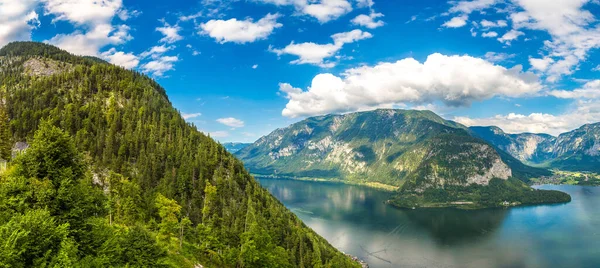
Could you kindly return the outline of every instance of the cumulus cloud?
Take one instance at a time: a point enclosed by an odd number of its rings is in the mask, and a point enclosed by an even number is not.
[[[458,28],[462,27],[466,25],[466,21],[468,20],[468,16],[466,15],[460,15],[462,16],[457,16],[445,22],[442,26],[449,28]]]
[[[421,63],[411,58],[404,59],[394,62],[385,62],[372,66],[365,66],[347,70],[340,77],[332,74],[320,74],[314,77],[310,86],[306,91],[286,83],[280,83],[280,90],[289,101],[282,112],[284,116],[291,117],[319,115],[335,112],[354,111],[370,107],[378,107],[383,105],[406,104],[424,104],[440,101],[449,106],[469,106],[472,102],[488,99],[495,96],[518,97],[538,92],[542,87],[535,75],[531,73],[523,73],[520,66],[509,69],[478,58],[467,56],[447,56],[436,53],[429,56],[425,62]]]
[[[451,2],[452,6],[449,11],[453,13],[460,13],[469,14],[475,11],[481,11],[487,9],[500,2],[502,2],[502,0],[472,0],[467,1],[459,1]]]
[[[515,54],[501,53],[491,52],[487,52],[484,56],[484,57],[487,61],[494,62],[502,62],[515,57],[517,55]]]
[[[562,114],[555,115],[544,113],[533,113],[526,115],[514,113],[510,113],[506,115],[497,115],[492,117],[486,118],[455,117],[453,120],[468,126],[498,126],[508,133],[521,133],[525,132],[536,133],[547,133],[555,136],[560,134],[577,128],[585,124],[598,122],[600,117],[600,102],[593,101],[577,100],[568,111]]]
[[[313,17],[321,23],[325,23],[338,18],[352,11],[352,4],[347,0],[257,0],[257,1],[270,4],[274,4],[278,6],[294,6],[297,13]],[[370,0],[360,0],[357,4],[361,7],[371,7],[374,3]]]
[[[183,118],[187,120],[188,119],[199,117],[201,116],[201,113],[182,113],[181,115]]]
[[[163,34],[164,36],[160,41],[160,42],[169,43],[173,43],[181,40],[184,38],[178,33],[181,29],[181,27],[177,25],[172,26],[168,23],[166,21],[162,20],[162,21],[164,25],[161,27],[157,27],[156,30],[157,31]]]
[[[498,35],[498,33],[494,31],[489,31],[491,32],[486,32],[482,34],[482,37],[491,38],[497,37]]]
[[[115,27],[109,24],[101,24],[93,26],[93,28],[85,32],[80,31],[76,31],[70,34],[58,34],[45,42],[55,45],[72,53],[79,55],[99,56],[100,49],[108,45],[117,45],[122,44],[132,39],[132,36],[127,32],[131,29],[126,25],[122,25]]]
[[[538,0],[516,0],[515,2],[523,11],[511,14],[511,20],[515,29],[520,29],[520,28],[545,31],[549,33],[552,39],[544,42],[544,46],[548,56],[554,59],[546,69],[547,79],[552,82],[558,80],[561,76],[572,74],[580,62],[586,59],[590,50],[600,47],[600,27],[597,27],[597,19],[592,12],[583,8],[591,1],[585,0],[557,1],[553,1],[550,5],[548,1]]]
[[[55,45],[72,53],[80,55],[102,56],[99,52],[101,49],[109,45],[120,45],[134,38],[129,33],[130,27],[124,24],[118,25],[112,25],[112,19],[117,15],[123,18],[124,11],[121,0],[106,0],[102,1],[90,0],[82,0],[78,1],[70,0],[40,0],[44,5],[45,14],[50,14],[54,15],[53,22],[58,21],[67,21],[74,24],[76,30],[69,34],[58,34],[45,42]]]
[[[369,33],[356,29],[349,32],[338,33],[331,36],[333,43],[325,44],[318,44],[310,42],[302,43],[297,44],[293,42],[281,49],[278,49],[270,47],[269,50],[279,56],[287,54],[296,56],[300,58],[289,62],[293,64],[310,64],[319,66],[325,68],[329,68],[335,66],[335,62],[327,61],[326,60],[336,55],[337,52],[346,44],[355,42],[364,39],[370,38],[373,36]]]
[[[363,14],[359,15],[352,20],[351,22],[355,25],[363,26],[372,29],[379,27],[384,25],[384,22],[380,20],[377,20],[377,18],[385,16],[381,13],[377,13],[373,12],[368,15]]]
[[[548,69],[548,68],[554,61],[552,58],[548,57],[543,57],[545,58],[529,58],[529,62],[533,69],[540,71],[544,71]]]
[[[227,20],[211,20],[200,25],[200,34],[207,35],[213,38],[221,44],[229,42],[237,43],[241,44],[254,42],[258,40],[266,39],[275,29],[283,26],[282,24],[277,22],[280,14],[267,14],[266,16],[255,22],[250,18],[243,20],[239,20],[234,18]]]
[[[513,29],[507,32],[501,37],[497,38],[497,40],[508,45],[510,45],[512,41],[516,40],[519,36],[524,35],[524,33]]]
[[[101,57],[111,63],[117,65],[121,66],[127,69],[132,69],[138,66],[139,62],[139,57],[131,53],[127,53],[120,51],[118,51],[114,48],[112,48],[107,51],[101,53]]]
[[[159,77],[163,76],[165,72],[175,69],[173,64],[179,60],[178,56],[156,56],[153,60],[146,63],[141,66],[143,71]]]
[[[600,99],[600,80],[593,80],[586,83],[580,88],[572,90],[554,90],[549,92],[549,95],[559,98],[568,99]],[[597,119],[600,121],[600,118]]]
[[[483,19],[480,23],[481,26],[486,28],[501,27],[505,27],[508,25],[506,21],[504,20],[498,20],[495,22]]]
[[[244,127],[245,124],[244,121],[232,117],[228,117],[226,118],[220,118],[216,120],[218,122],[224,125],[234,128],[239,128]]]
[[[32,0],[21,0],[17,1],[13,0],[0,0],[0,47],[1,47],[12,41],[25,40],[31,40],[31,31],[40,25],[40,21],[38,19],[38,14],[34,11],[38,1]]]
[[[41,0],[45,5],[46,12],[57,16],[52,21],[66,20],[80,25],[85,24],[103,24],[109,22],[122,7],[122,0],[105,0],[101,1],[93,0]]]

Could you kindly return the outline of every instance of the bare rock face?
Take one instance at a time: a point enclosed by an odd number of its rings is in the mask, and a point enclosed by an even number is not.
[[[512,170],[503,162],[499,158],[494,161],[491,168],[490,168],[482,175],[478,174],[467,178],[468,185],[474,183],[480,185],[488,185],[491,179],[496,178],[506,180],[512,176]]]
[[[34,57],[27,60],[23,65],[27,74],[35,76],[50,76],[56,74],[70,71],[72,67],[70,64],[59,62],[49,59],[43,59]]]

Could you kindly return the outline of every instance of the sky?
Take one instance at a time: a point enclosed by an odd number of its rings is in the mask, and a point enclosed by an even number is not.
[[[186,120],[221,142],[252,142],[274,130],[311,116],[369,110],[380,108],[429,109],[448,119],[467,125],[496,125],[510,133],[530,132],[556,135],[600,120],[600,0],[474,0],[470,1],[336,0],[71,0],[0,0],[0,47],[12,41],[32,40],[53,44],[74,54],[95,56],[118,65],[145,73],[158,81],[166,90],[170,100]]]

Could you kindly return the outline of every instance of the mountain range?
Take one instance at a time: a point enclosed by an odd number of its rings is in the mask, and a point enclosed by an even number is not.
[[[315,178],[355,183],[389,185],[400,188],[399,193],[390,203],[400,206],[444,206],[451,205],[473,207],[498,206],[506,203],[511,204],[563,201],[568,198],[564,196],[555,197],[553,192],[535,191],[524,184],[532,178],[551,175],[548,170],[529,166],[475,135],[472,130],[458,123],[444,119],[430,111],[381,109],[373,111],[312,117],[273,132],[236,153],[244,162],[252,173],[278,176]],[[491,188],[503,192],[490,195]],[[546,200],[538,195],[553,195]],[[535,201],[526,196],[536,195]]]
[[[508,134],[498,127],[469,127],[474,135],[485,140],[516,158],[528,164],[542,167],[573,171],[579,171],[600,172],[600,123],[582,125],[584,126],[569,132],[563,133],[556,137],[546,134],[534,134],[530,133]]]

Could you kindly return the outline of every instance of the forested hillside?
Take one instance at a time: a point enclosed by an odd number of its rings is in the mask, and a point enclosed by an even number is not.
[[[164,89],[145,75],[108,64],[96,58],[77,57],[52,46],[30,42],[17,42],[0,49],[0,92],[1,108],[7,115],[0,125],[10,138],[10,144],[24,140],[32,146],[8,165],[9,169],[0,175],[0,232],[7,242],[0,246],[0,266],[9,267],[51,266],[156,266],[191,267],[198,264],[210,267],[348,267],[357,265],[308,228],[250,176],[241,163],[216,142],[186,122],[168,100]]]
[[[571,198],[565,193],[535,190],[524,184],[531,179],[552,174],[546,170],[528,166],[483,140],[476,137],[464,126],[452,121],[445,120],[431,111],[388,109],[313,117],[274,131],[236,153],[245,163],[253,173],[290,177],[305,177],[365,184],[381,187],[396,186],[399,190],[389,203],[402,207],[459,206],[475,208],[526,204],[567,202]]]

